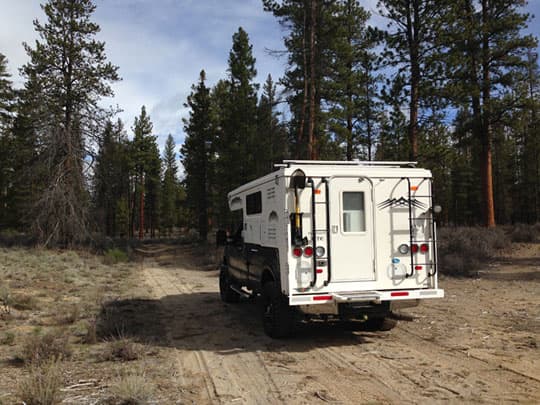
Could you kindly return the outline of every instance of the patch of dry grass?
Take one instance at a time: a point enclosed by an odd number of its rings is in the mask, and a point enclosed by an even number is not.
[[[68,341],[68,336],[60,331],[44,333],[42,335],[39,330],[25,337],[22,343],[22,348],[20,356],[24,363],[29,364],[38,365],[53,361],[69,358],[71,355],[71,350]]]
[[[104,361],[131,361],[140,359],[144,354],[145,349],[143,345],[134,342],[130,339],[126,337],[118,337],[120,338],[113,339],[106,342],[106,346],[100,358]]]
[[[139,373],[120,376],[113,382],[110,388],[110,392],[112,396],[110,400],[113,404],[124,405],[145,405],[150,403],[155,392],[155,387],[147,379],[144,373],[138,372]]]
[[[19,398],[27,405],[53,405],[61,403],[62,399],[61,390],[63,383],[63,379],[60,361],[52,361],[39,365],[34,365],[29,368],[28,375],[20,382],[17,390]]]
[[[73,380],[83,380],[95,377],[96,373],[108,380],[114,378],[122,368],[138,366],[142,359],[146,357],[147,347],[131,339],[118,339],[124,332],[124,324],[132,314],[117,314],[118,309],[105,308],[105,304],[117,300],[122,301],[125,296],[145,296],[147,292],[137,275],[137,266],[130,263],[119,263],[113,266],[103,265],[102,257],[85,252],[0,247],[0,359],[5,361],[0,368],[0,399],[6,403],[48,404],[58,403],[60,396],[54,395],[55,375],[49,364],[63,365]],[[107,322],[108,337],[97,332],[98,320]],[[103,353],[110,363],[101,363]],[[100,394],[100,399],[104,399],[108,392],[104,391]],[[112,340],[99,343],[104,338]],[[87,345],[100,344],[94,348]]]

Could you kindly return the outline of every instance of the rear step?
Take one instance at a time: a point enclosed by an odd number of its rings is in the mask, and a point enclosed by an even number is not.
[[[355,292],[333,293],[332,295],[337,302],[349,302],[370,301],[374,301],[379,302],[380,300],[381,294],[375,291],[357,291]]]

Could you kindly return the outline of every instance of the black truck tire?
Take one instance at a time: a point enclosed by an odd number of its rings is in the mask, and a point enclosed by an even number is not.
[[[240,299],[240,295],[235,291],[231,289],[231,279],[229,275],[227,266],[223,265],[221,268],[219,278],[219,284],[221,300],[226,303],[237,303]]]
[[[263,325],[265,333],[269,336],[276,339],[289,337],[292,333],[293,328],[294,314],[293,308],[290,307],[285,297],[282,295],[277,283],[270,281],[264,284],[262,291],[262,295]]]

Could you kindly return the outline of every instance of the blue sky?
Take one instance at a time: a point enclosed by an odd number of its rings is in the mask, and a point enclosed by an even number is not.
[[[108,104],[117,104],[124,110],[120,115],[129,130],[142,105],[145,104],[154,124],[154,131],[161,146],[170,132],[179,146],[183,142],[182,119],[187,113],[183,105],[190,91],[190,87],[197,79],[201,68],[206,70],[209,86],[226,77],[227,61],[232,42],[232,35],[241,26],[249,33],[257,63],[258,76],[256,80],[262,83],[270,73],[276,81],[284,72],[285,58],[278,59],[268,54],[267,49],[283,49],[282,38],[284,34],[274,16],[263,11],[262,0],[95,0],[97,7],[93,20],[101,26],[99,38],[106,42],[106,50],[109,60],[120,67],[121,82],[114,84],[115,96],[113,100],[106,100]],[[31,21],[36,18],[44,22],[44,15],[39,6],[39,0],[0,0],[0,51],[7,56],[13,80],[17,86],[22,85],[17,69],[28,60],[21,43],[25,41],[31,44],[37,38]],[[361,3],[374,15],[373,22],[378,25],[383,23],[376,10],[376,0],[366,0]],[[528,8],[529,13],[540,16],[540,0],[530,0]],[[540,36],[540,27],[536,18],[530,23],[530,32]]]

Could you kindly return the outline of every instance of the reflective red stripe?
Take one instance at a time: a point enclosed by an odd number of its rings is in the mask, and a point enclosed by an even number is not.
[[[397,292],[393,292],[392,291],[391,296],[395,297],[406,296],[410,295],[409,294],[409,292],[403,291],[395,291]]]
[[[315,301],[321,301],[328,300],[332,300],[333,297],[330,295],[320,295],[318,296],[314,296],[313,299]]]

